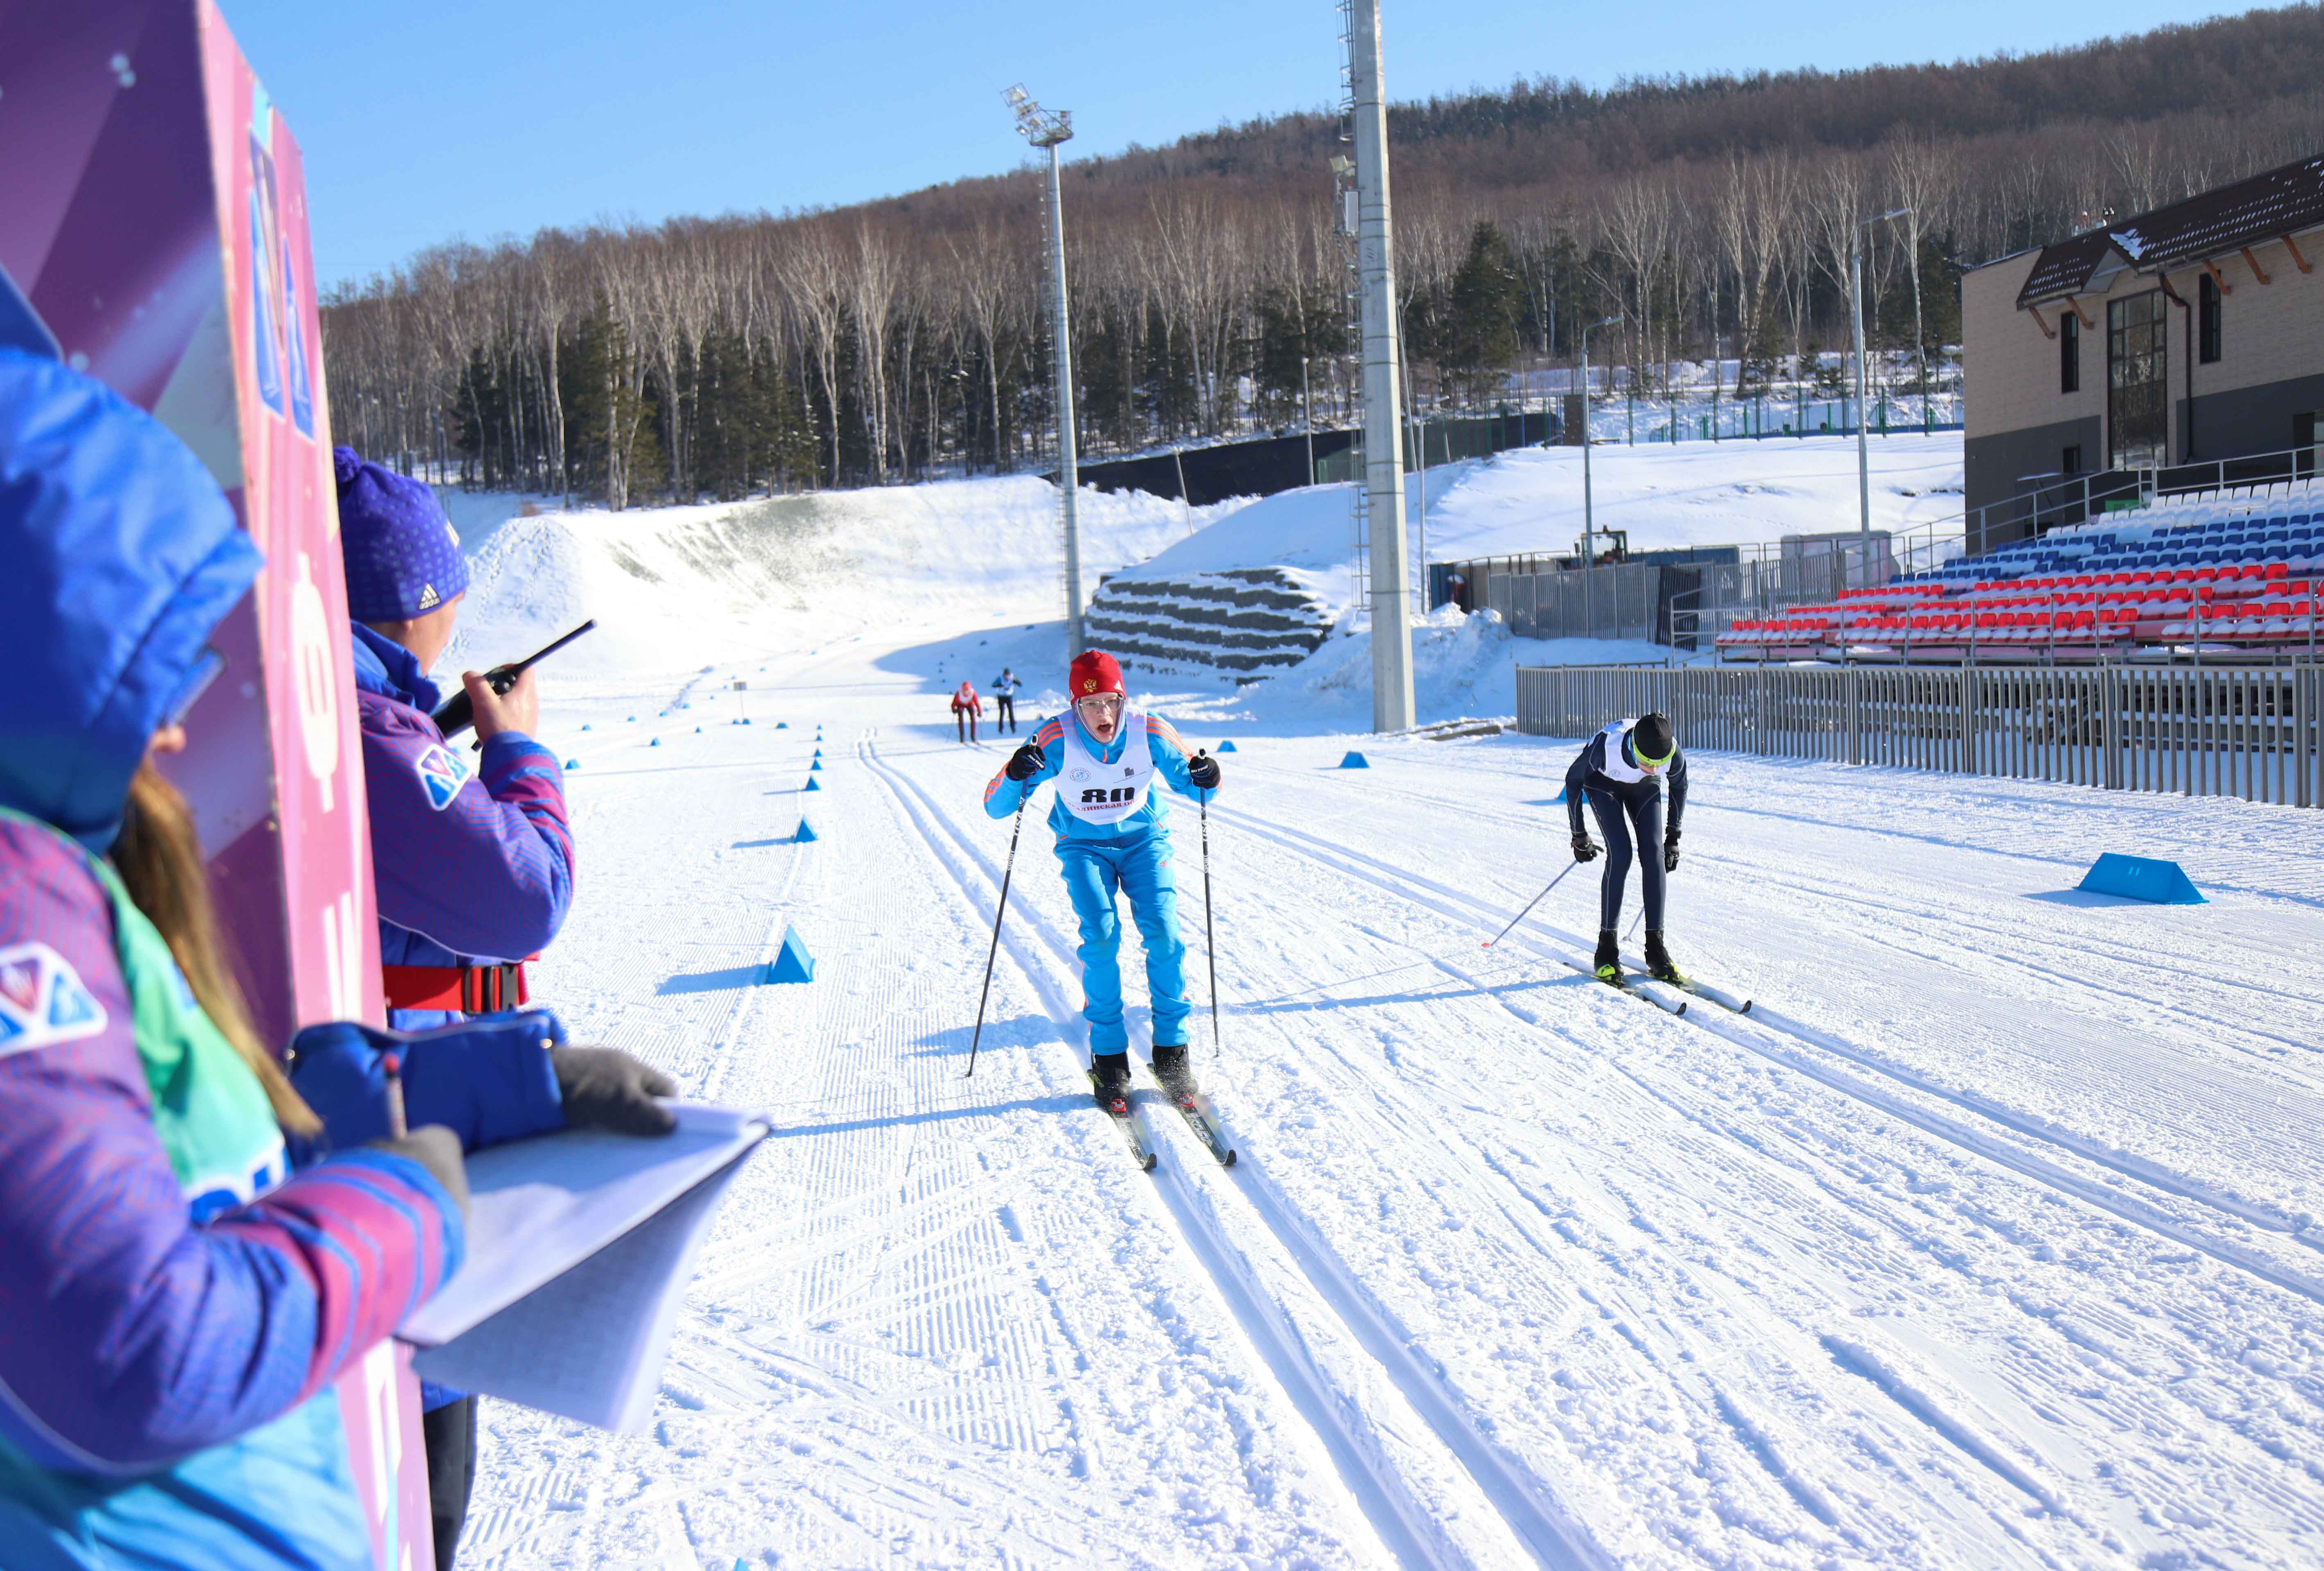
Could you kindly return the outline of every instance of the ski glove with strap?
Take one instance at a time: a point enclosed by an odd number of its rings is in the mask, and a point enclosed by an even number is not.
[[[1586,863],[1595,859],[1599,855],[1600,848],[1586,833],[1574,834],[1572,838],[1572,853],[1576,863]]]
[[[1018,748],[1010,757],[1005,768],[1006,776],[1013,781],[1021,782],[1030,778],[1046,764],[1045,750],[1029,741]]]
[[[1679,832],[1674,828],[1666,833],[1663,847],[1664,864],[1666,873],[1675,872],[1679,861]]]
[[[1219,763],[1204,753],[1199,752],[1187,764],[1190,782],[1197,789],[1207,791],[1217,788],[1222,777]]]
[[[667,1135],[677,1127],[672,1113],[654,1099],[676,1095],[678,1086],[669,1077],[618,1049],[559,1046],[549,1049],[552,1066],[569,1126],[641,1135]]]

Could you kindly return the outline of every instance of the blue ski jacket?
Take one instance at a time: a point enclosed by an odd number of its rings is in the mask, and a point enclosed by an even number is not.
[[[278,1132],[215,1195],[181,1178],[158,1130],[156,1103],[113,901],[90,858],[111,847],[150,736],[179,707],[215,626],[250,588],[261,558],[198,461],[161,426],[102,385],[49,359],[0,347],[0,651],[12,676],[0,690],[0,1558],[13,1567],[195,1564],[251,1567],[341,1566],[357,1513],[343,1433],[326,1383],[374,1346],[456,1269],[465,1243],[458,1210],[422,1165],[381,1151],[348,1151],[284,1178]]]
[[[383,965],[444,967],[524,959],[553,940],[569,910],[574,891],[575,853],[558,761],[533,738],[506,731],[486,741],[480,755],[471,755],[465,738],[448,743],[430,716],[441,697],[410,650],[357,623],[353,625],[355,682],[364,760]],[[390,1024],[403,1030],[425,1029],[462,1018],[446,1011],[394,1011]]]
[[[1022,783],[1010,780],[1005,768],[990,781],[984,795],[985,810],[993,819],[1009,818],[1038,784],[1056,778],[1064,764],[1062,741],[1065,725],[1074,725],[1082,744],[1102,763],[1119,763],[1130,738],[1126,729],[1110,744],[1101,746],[1070,712],[1044,720],[1028,739],[1047,754],[1042,767]],[[1060,801],[1053,801],[1048,823],[1059,838],[1130,842],[1168,833],[1168,811],[1159,792],[1152,792],[1136,812],[1113,824],[1094,824],[1075,816]],[[1180,795],[1195,799],[1218,794],[1215,790],[1205,793],[1194,786],[1188,773],[1189,753],[1172,724],[1150,713],[1145,718],[1148,744],[1157,773]]]

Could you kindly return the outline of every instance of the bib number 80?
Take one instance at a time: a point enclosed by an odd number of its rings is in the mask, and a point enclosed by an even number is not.
[[[1087,788],[1081,793],[1081,803],[1085,806],[1095,806],[1136,801],[1137,790],[1135,787],[1125,786],[1113,788]]]

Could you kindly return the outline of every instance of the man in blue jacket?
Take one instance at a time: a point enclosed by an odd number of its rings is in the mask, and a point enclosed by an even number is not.
[[[1167,812],[1154,788],[1157,776],[1184,796],[1207,795],[1221,783],[1217,761],[1188,753],[1175,728],[1165,718],[1128,710],[1125,682],[1114,656],[1089,650],[1069,668],[1070,712],[1044,722],[986,787],[985,809],[994,818],[1010,817],[1041,781],[1055,779],[1059,786],[1049,816],[1059,861],[1080,926],[1085,1019],[1088,1024],[1094,1095],[1108,1110],[1126,1114],[1129,1071],[1121,988],[1117,892],[1127,894],[1144,945],[1151,1004],[1152,1066],[1157,1079],[1173,1093],[1194,1088],[1187,1058],[1185,1021],[1190,1010],[1184,977],[1185,946],[1178,933]]]
[[[482,754],[472,754],[465,738],[447,741],[431,717],[442,697],[428,673],[449,645],[469,574],[456,533],[430,487],[338,447],[334,455],[363,746],[386,1000],[391,1026],[409,1031],[518,1007],[529,998],[522,965],[556,938],[573,894],[574,849],[557,759],[531,737],[539,715],[530,671],[502,696],[476,671],[464,674]],[[475,1469],[475,1400],[432,1384],[424,1390],[426,1441],[440,1570],[451,1565]]]

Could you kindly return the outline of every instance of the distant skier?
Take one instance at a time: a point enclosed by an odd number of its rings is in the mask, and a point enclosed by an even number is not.
[[[1586,832],[1582,817],[1585,797],[1605,838],[1608,862],[1601,884],[1600,926],[1593,964],[1597,976],[1609,982],[1619,978],[1617,928],[1633,851],[1632,827],[1641,847],[1662,845],[1659,863],[1649,851],[1640,870],[1646,929],[1645,956],[1649,975],[1666,983],[1684,981],[1668,955],[1664,938],[1666,873],[1675,872],[1687,788],[1684,762],[1668,716],[1655,712],[1639,718],[1618,720],[1591,738],[1568,770],[1565,781],[1574,859],[1586,864],[1600,852]],[[1665,778],[1668,782],[1668,824],[1664,824]]]
[[[1014,708],[1015,696],[1022,685],[1009,668],[1005,669],[994,684],[996,735],[1016,733],[1016,721]]]
[[[1157,1078],[1173,1094],[1194,1089],[1186,1047],[1187,1001],[1167,813],[1153,792],[1157,773],[1182,796],[1207,798],[1221,784],[1218,762],[1204,754],[1190,755],[1168,721],[1130,709],[1119,662],[1104,652],[1090,651],[1074,659],[1069,670],[1070,712],[1042,723],[986,788],[985,809],[991,818],[1008,818],[1043,781],[1056,779],[1060,786],[1048,817],[1067,889],[1079,920],[1084,1002],[1096,1100],[1119,1116],[1128,1115],[1129,1069],[1120,967],[1117,890],[1127,893],[1144,945],[1151,1003],[1152,1064]]]
[[[972,681],[964,679],[951,698],[951,709],[954,716],[960,742],[972,744],[977,741],[976,722],[982,712],[981,699]]]

